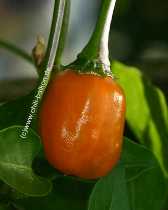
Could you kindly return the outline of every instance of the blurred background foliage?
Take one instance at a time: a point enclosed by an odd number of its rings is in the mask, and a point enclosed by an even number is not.
[[[161,88],[168,97],[168,26],[167,28],[168,22],[168,0],[143,0],[139,1],[129,0],[118,0],[112,24],[110,39],[110,55],[111,59],[117,59],[127,64],[139,67],[147,76],[151,78],[153,82]],[[54,1],[48,0],[0,0],[0,39],[7,40],[17,45],[30,53],[35,44],[37,35],[42,35],[47,42],[53,6]],[[72,0],[69,32],[63,59],[64,65],[74,60],[76,56],[84,46],[88,40],[94,28],[100,5],[101,0]],[[37,75],[34,67],[17,57],[2,49],[0,49],[0,99],[3,100],[24,94],[29,91],[35,83],[35,79]],[[24,89],[20,90],[20,85],[24,85]]]

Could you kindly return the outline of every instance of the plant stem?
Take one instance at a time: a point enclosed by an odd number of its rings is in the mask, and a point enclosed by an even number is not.
[[[67,37],[68,27],[69,23],[70,9],[70,0],[67,0],[65,6],[65,11],[63,21],[60,37],[58,48],[54,64],[55,67],[58,71],[61,67],[61,57],[64,49],[66,37]]]
[[[43,71],[47,69],[48,68],[52,69],[53,67],[56,56],[56,52],[58,48],[59,40],[61,32],[63,22],[61,21],[58,24],[58,20],[61,20],[59,19],[63,20],[65,8],[66,2],[66,0],[55,0],[54,10],[53,15],[51,28],[49,38],[48,45],[46,53],[43,64],[42,65],[40,69]]]
[[[105,71],[109,72],[111,71],[110,68],[109,53],[108,44],[110,29],[112,19],[115,6],[116,2],[116,0],[102,0],[102,4],[100,16],[99,17],[93,34],[90,40],[87,45],[84,49],[79,55],[79,58],[84,58],[88,60],[94,60],[98,59],[98,60],[102,65],[103,63],[104,69]]]
[[[0,41],[0,48],[2,48],[9,51],[10,52],[22,58],[32,64],[34,64],[33,61],[32,57],[27,53],[23,50],[12,44],[7,41],[1,40]]]

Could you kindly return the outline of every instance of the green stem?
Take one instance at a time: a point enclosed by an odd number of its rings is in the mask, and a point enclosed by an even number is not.
[[[103,67],[106,72],[110,72],[110,66],[109,55],[108,44],[110,29],[112,18],[116,2],[116,0],[102,0],[102,5],[100,15],[97,22],[94,32],[90,40],[87,45],[84,49],[79,55],[79,59],[82,58],[89,61],[90,60],[98,60],[102,65],[103,63]]]
[[[65,43],[67,35],[69,22],[70,12],[70,0],[67,0],[66,3],[65,7],[65,11],[64,16],[63,23],[61,31],[59,43],[57,52],[54,64],[55,67],[58,71],[61,67],[61,59],[62,55],[65,45]]]
[[[3,49],[7,50],[12,53],[22,58],[32,64],[34,64],[33,61],[32,57],[27,53],[23,50],[12,44],[6,41],[2,40],[0,40],[0,48],[5,48]]]

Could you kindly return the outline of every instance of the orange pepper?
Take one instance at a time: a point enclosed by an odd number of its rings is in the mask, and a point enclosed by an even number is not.
[[[50,164],[67,175],[74,175],[82,178],[91,179],[98,178],[107,174],[112,169],[119,159],[122,145],[126,106],[124,93],[120,87],[112,77],[103,77],[92,74],[80,74],[71,70],[67,70],[67,71],[57,74],[50,82],[42,103],[39,116],[39,128],[46,156]]]

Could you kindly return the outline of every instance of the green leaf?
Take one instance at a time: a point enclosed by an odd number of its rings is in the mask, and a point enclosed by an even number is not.
[[[148,209],[156,210],[160,210],[163,206],[165,200],[166,190],[165,180],[162,172],[157,160],[151,151],[150,151],[143,146],[135,143],[131,141],[126,138],[124,143],[124,147],[122,157],[122,161],[125,166],[126,173],[127,187],[131,209],[136,210],[150,210]]]
[[[19,136],[23,127],[19,126],[14,126],[0,131],[0,179],[13,188],[22,193],[31,196],[43,196],[49,193],[51,189],[51,182],[43,178],[36,175],[35,174],[32,169],[32,163],[35,157],[39,151],[41,146],[39,137],[30,129],[26,139],[23,139]]]
[[[150,210],[148,209],[156,210],[160,210],[163,206],[165,198],[166,191],[165,182],[162,172],[156,158],[155,157],[152,152],[147,149],[143,146],[135,143],[126,138],[125,138],[122,155],[121,162],[106,176],[100,179],[96,184],[93,190],[89,200],[89,205],[88,210],[120,210],[124,209],[125,210],[129,209],[138,210]]]
[[[93,187],[93,184],[88,184],[79,182],[75,180],[65,179],[63,176],[55,181],[55,184],[53,190],[48,196],[42,198],[28,198],[20,200],[17,200],[15,203],[20,206],[25,208],[23,209],[27,210],[86,210],[87,208],[87,202],[90,194]]]
[[[124,166],[120,164],[115,168],[114,168],[110,174],[100,179],[95,186],[90,197],[89,202],[88,210],[130,210],[128,199],[128,195],[126,187],[125,172]]]
[[[159,167],[155,157],[152,155],[151,151],[144,146],[136,143],[132,141],[125,137],[123,148],[122,155],[121,159],[125,167],[126,171],[127,180],[136,178],[145,171],[149,169],[149,168],[158,167]]]
[[[139,141],[149,147],[153,151],[160,163],[161,167],[164,172],[165,176],[168,177],[168,116],[168,111],[167,107],[166,100],[161,90],[152,85],[150,81],[144,77],[144,75],[137,69],[133,67],[129,67],[115,61],[112,66],[112,70],[116,77],[118,82],[122,87],[126,95],[127,106],[127,110],[126,119],[129,126],[131,130]]]
[[[126,168],[133,167],[145,167],[147,168],[152,166],[152,167],[157,165],[158,167],[157,161],[156,163],[156,158],[152,155],[150,150],[145,147],[144,145],[138,144],[130,140],[126,137],[124,139],[122,155],[122,160]]]
[[[155,167],[154,168],[150,168],[139,175],[138,178],[131,180],[127,183],[127,187],[128,189],[130,202],[132,209],[137,210],[150,210],[148,209],[157,210],[161,210],[164,204],[165,200],[165,183],[163,177],[162,171],[158,170],[160,169]]]

